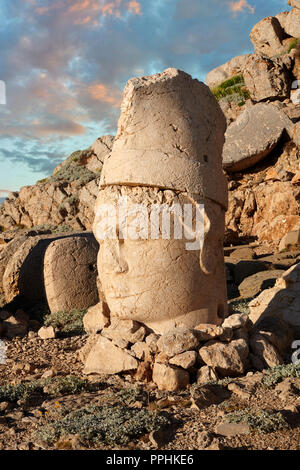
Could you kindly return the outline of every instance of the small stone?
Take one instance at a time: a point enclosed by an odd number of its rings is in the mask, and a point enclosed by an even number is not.
[[[109,327],[102,329],[102,336],[103,336],[114,341],[114,342],[120,340],[125,341],[128,343],[134,344],[138,342],[142,342],[146,335],[146,330],[144,326],[137,322],[132,320],[119,320],[113,319]]]
[[[199,350],[199,355],[206,365],[213,367],[222,377],[232,377],[242,375],[245,369],[245,354],[244,343],[243,345],[238,342],[232,342],[227,344],[216,341],[210,341]]]
[[[268,368],[284,364],[284,362],[278,351],[264,336],[259,333],[256,333],[251,336],[250,340],[250,344],[253,354],[260,359],[267,368]]]
[[[221,435],[226,437],[230,437],[232,436],[249,434],[250,432],[250,428],[247,424],[237,423],[224,423],[217,426],[216,426],[215,430],[216,434]]]
[[[196,349],[199,343],[198,339],[193,331],[187,328],[180,327],[173,329],[161,336],[157,343],[158,348],[160,352],[166,353],[169,357],[173,357],[184,352],[191,350]]]
[[[229,328],[234,330],[237,329],[245,327],[248,321],[248,315],[246,314],[232,314],[224,320],[222,327],[225,328]]]
[[[207,341],[218,338],[222,335],[224,334],[224,329],[220,326],[218,326],[210,324],[199,324],[194,328],[194,332],[197,337],[199,341]]]
[[[240,385],[233,382],[233,383],[228,384],[228,389],[240,397],[241,399],[246,400],[250,399],[251,395],[250,393],[244,390],[243,389]]]
[[[154,333],[149,334],[151,335],[146,336],[145,341],[146,343],[149,347],[152,353],[154,353],[158,352],[157,341],[159,340],[160,336]]]
[[[46,371],[42,374],[42,379],[51,378],[55,376],[56,374],[57,376],[57,370],[54,368],[52,368]]]
[[[194,351],[188,351],[174,357],[168,362],[173,365],[178,366],[184,369],[188,369],[195,365],[197,358],[197,353]]]
[[[197,383],[198,385],[216,381],[219,379],[218,376],[212,367],[208,366],[204,366],[200,368],[197,373]]]
[[[158,363],[155,363],[153,370],[153,382],[158,386],[159,390],[174,391],[178,391],[186,388],[190,381],[189,373],[186,371],[177,367]]]
[[[99,302],[99,303],[89,308],[83,319],[84,329],[88,335],[95,334],[99,333],[106,327],[110,324],[109,314],[107,306],[103,302]]]
[[[131,350],[137,358],[143,361],[150,362],[152,361],[152,357],[150,347],[144,342],[136,342],[131,348]]]
[[[50,339],[54,339],[56,336],[56,332],[54,327],[50,326],[48,327],[43,327],[38,331],[38,335],[41,339],[45,340]]]

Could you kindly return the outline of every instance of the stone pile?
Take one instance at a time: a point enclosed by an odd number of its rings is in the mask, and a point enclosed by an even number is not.
[[[227,377],[239,377],[245,375],[248,371],[259,370],[283,364],[290,350],[293,338],[293,327],[284,318],[259,322],[254,327],[247,314],[233,314],[225,319],[222,326],[202,324],[192,329],[181,326],[174,328],[162,335],[155,334],[136,321],[128,320],[113,320],[111,324],[100,303],[97,308],[90,309],[85,318],[85,329],[90,335],[85,346],[78,352],[84,364],[84,374],[110,374],[123,373],[133,375],[137,381],[153,381],[159,389],[171,391],[180,390],[195,382],[202,384],[215,381]]]

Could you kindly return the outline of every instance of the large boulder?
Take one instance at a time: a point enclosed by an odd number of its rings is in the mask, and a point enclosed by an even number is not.
[[[291,57],[287,55],[279,58],[272,58],[264,57],[258,54],[254,54],[248,59],[244,73],[244,78],[246,87],[248,90],[252,99],[257,102],[273,98],[282,99],[289,97],[291,84],[291,79],[289,75],[289,70],[291,70],[293,63]]]
[[[285,20],[284,28],[286,33],[290,36],[296,38],[300,38],[300,9],[298,8],[294,8],[294,9],[290,11]]]
[[[249,304],[250,312],[250,318],[254,324],[258,324],[264,319],[270,317],[279,318],[281,319],[290,326],[295,336],[300,338],[300,297],[299,293],[300,283],[300,264],[297,264],[284,273],[276,282],[275,286],[273,288],[265,290]]]
[[[250,34],[250,38],[253,44],[256,53],[271,57],[276,55],[283,51],[283,46],[282,42],[284,38],[284,33],[280,23],[277,18],[270,16],[262,20],[254,26]]]
[[[229,172],[236,172],[244,170],[254,165],[266,157],[277,145],[286,129],[290,130],[293,125],[285,113],[272,104],[260,103],[256,105],[246,109],[239,117],[236,122],[232,123],[228,128],[225,135],[226,139],[223,151],[223,168]]]
[[[288,4],[293,7],[300,9],[300,0],[288,0]]]
[[[87,232],[82,234],[52,241],[45,251],[44,264],[44,284],[47,301],[51,312],[68,311],[74,309],[85,309],[98,302],[97,277],[97,257],[99,246],[92,233]]]
[[[236,75],[243,74],[245,69],[245,65],[247,61],[251,54],[246,54],[239,56],[235,57],[229,61],[222,65],[214,69],[207,74],[206,81],[207,85],[211,88],[215,87],[219,85],[224,81]]]

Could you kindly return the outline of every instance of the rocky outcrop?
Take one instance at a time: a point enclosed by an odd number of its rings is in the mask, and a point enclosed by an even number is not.
[[[241,74],[244,72],[246,63],[251,54],[246,54],[239,56],[235,57],[221,66],[218,67],[213,70],[207,75],[206,80],[207,85],[211,88],[215,87],[227,79],[235,75]]]
[[[284,99],[290,97],[291,83],[291,76],[290,72],[293,66],[293,60],[289,55],[285,55],[279,58],[275,58],[271,59],[255,53],[254,55],[250,56],[246,64],[244,75],[245,84],[253,101],[257,102],[269,99]]]
[[[299,297],[300,275],[300,264],[297,264],[284,273],[276,282],[275,286],[262,292],[260,295],[249,304],[250,310],[250,318],[253,323],[258,325],[267,318],[277,318],[288,324],[296,337],[300,339],[300,308]]]
[[[56,168],[51,177],[45,179],[32,186],[23,187],[19,192],[10,193],[0,209],[0,227],[13,230],[16,226],[29,228],[40,226],[68,226],[74,230],[80,230],[91,229],[94,217],[94,206],[97,194],[103,162],[105,158],[111,151],[113,140],[113,136],[106,136],[99,138],[88,150],[74,152],[70,157]]]
[[[285,35],[282,27],[278,19],[274,17],[267,17],[262,20],[254,26],[250,34],[250,38],[254,46],[255,52],[269,57],[277,55],[284,51],[285,49],[283,42]]]

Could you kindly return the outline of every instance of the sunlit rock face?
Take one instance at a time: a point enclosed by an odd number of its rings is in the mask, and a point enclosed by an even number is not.
[[[227,185],[222,170],[222,153],[226,123],[224,116],[208,87],[183,72],[169,68],[162,74],[130,80],[125,89],[118,129],[111,156],[105,160],[95,212],[94,234],[100,243],[98,262],[101,296],[109,307],[111,319],[137,320],[158,333],[162,333],[175,326],[184,325],[191,327],[204,323],[221,324],[226,312],[226,288],[223,253],[224,217],[227,204]]]

